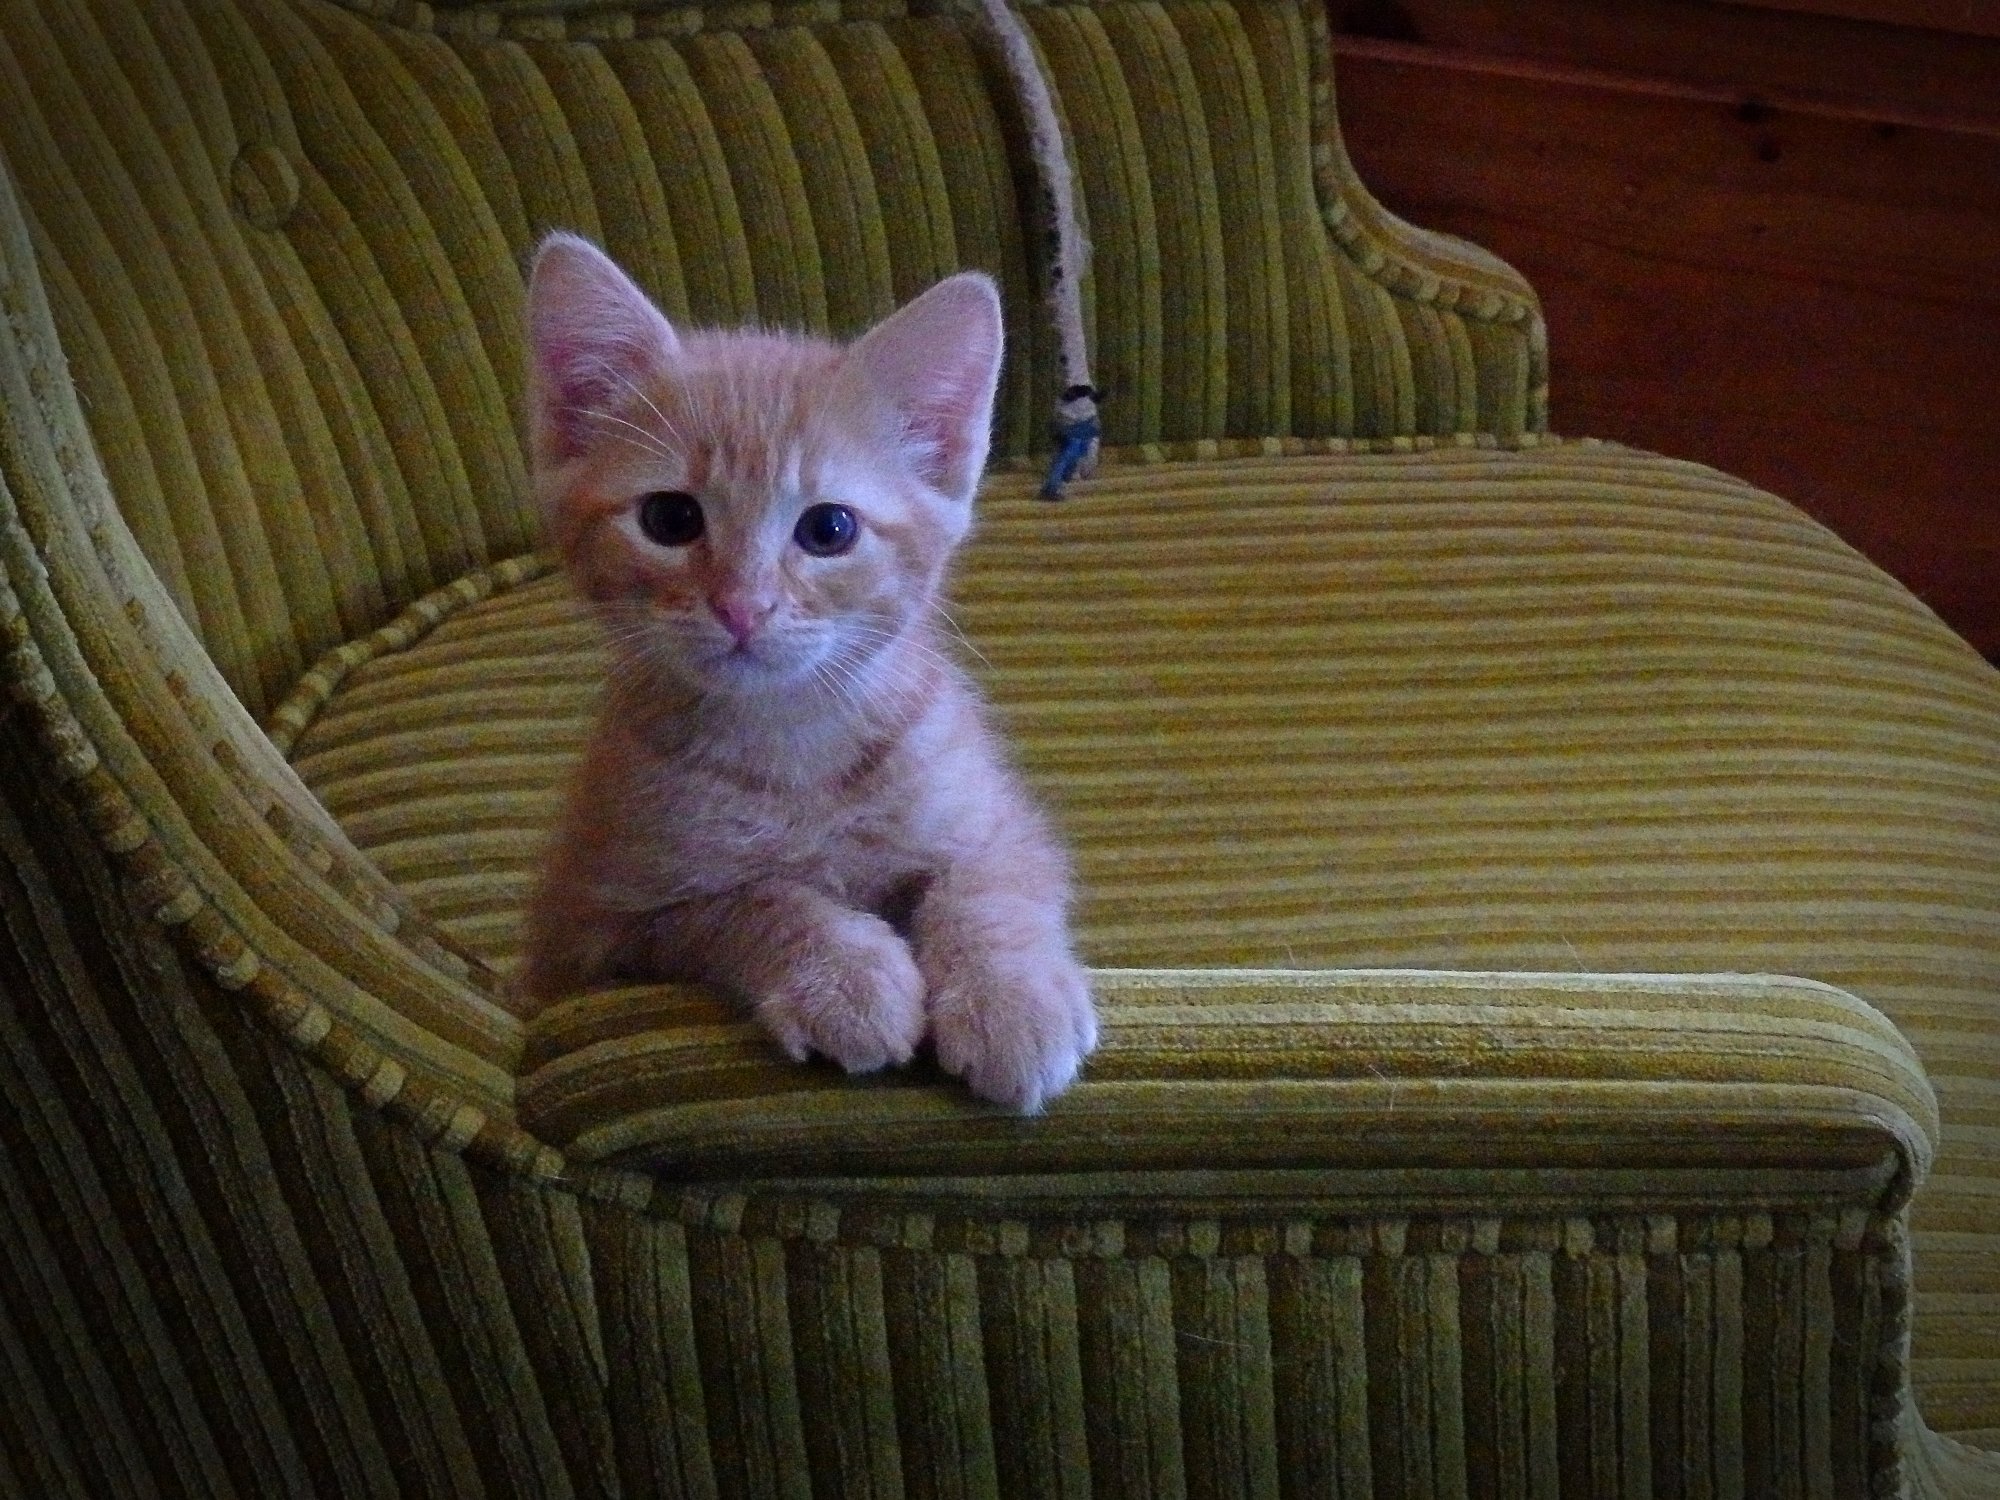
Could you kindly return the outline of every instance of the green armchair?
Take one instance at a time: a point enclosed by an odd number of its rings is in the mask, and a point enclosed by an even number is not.
[[[1787,504],[1708,469],[1547,432],[1547,349],[1533,293],[1479,249],[1399,223],[1355,182],[1338,141],[1326,23],[1313,0],[1097,0],[1023,7],[1068,138],[1093,251],[1083,310],[1106,406],[1104,466],[1058,506],[1032,498],[1058,378],[1037,177],[1009,77],[972,4],[861,0],[616,7],[593,0],[5,0],[0,23],[0,846],[0,1492],[30,1495],[2000,1496],[2000,677],[1895,584]],[[601,669],[590,634],[536,547],[520,442],[522,256],[553,226],[597,237],[679,318],[853,331],[959,266],[1000,280],[1011,332],[992,477],[956,596],[958,620],[1029,771],[1074,841],[1106,1041],[1078,1086],[1035,1121],[994,1112],[924,1067],[861,1081],[787,1063],[709,994],[652,986],[577,997],[524,1024],[505,1003],[522,890]]]

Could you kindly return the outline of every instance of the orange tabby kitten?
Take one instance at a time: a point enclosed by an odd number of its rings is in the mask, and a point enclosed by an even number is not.
[[[989,729],[976,689],[946,654],[939,625],[941,586],[983,469],[1002,348],[1000,304],[989,278],[967,272],[941,282],[848,346],[762,332],[678,332],[609,258],[581,239],[557,234],[542,247],[531,281],[532,455],[546,533],[606,630],[613,666],[601,715],[573,785],[530,911],[519,992],[529,1007],[617,978],[703,980],[738,996],[794,1060],[816,1051],[855,1073],[906,1062],[928,1034],[941,1063],[983,1097],[1029,1112],[1068,1085],[1097,1039],[1093,1005],[1067,931],[1067,860]]]

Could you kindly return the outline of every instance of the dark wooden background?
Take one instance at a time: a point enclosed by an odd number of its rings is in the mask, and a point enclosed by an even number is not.
[[[1486,245],[1524,273],[1542,297],[1550,329],[1553,425],[1559,433],[1607,437],[1713,464],[1792,499],[1897,576],[1985,654],[2000,660],[2000,3],[1966,0],[1332,0],[1342,130],[1362,178],[1393,212]]]

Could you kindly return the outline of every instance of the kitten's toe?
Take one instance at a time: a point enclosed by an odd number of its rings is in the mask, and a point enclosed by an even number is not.
[[[858,912],[829,935],[824,949],[800,967],[780,989],[758,1000],[757,1016],[788,1056],[802,1062],[810,1052],[825,1056],[853,1075],[909,1063],[925,1033],[924,983],[906,943],[879,919]]]
[[[1089,990],[1087,978],[1080,969],[1074,977],[1081,994],[1071,1013],[1074,1034],[1079,1051],[1079,1059],[1088,1056],[1096,1050],[1100,1039],[1099,1017]]]
[[[757,1006],[756,1011],[758,1019],[786,1057],[794,1063],[804,1063],[811,1054],[812,1046],[809,1034],[793,1009],[781,1003],[766,1001]]]
[[[1057,960],[1022,959],[989,963],[978,976],[961,976],[934,998],[931,1018],[937,1056],[944,1070],[962,1077],[975,1095],[1026,1114],[1035,1114],[1075,1081],[1085,1057],[1094,1049],[1097,1037],[1095,1013],[1084,972],[1065,956]]]

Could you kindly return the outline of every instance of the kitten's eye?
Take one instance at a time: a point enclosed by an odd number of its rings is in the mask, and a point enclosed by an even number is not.
[[[701,504],[691,495],[677,490],[647,493],[639,503],[639,522],[642,530],[650,540],[663,547],[679,548],[689,545],[703,534],[705,522]]]
[[[800,547],[813,556],[826,557],[842,554],[852,547],[858,535],[858,522],[853,512],[846,506],[829,503],[812,505],[803,513],[795,528],[794,539]]]

